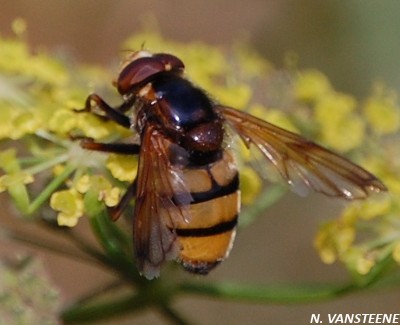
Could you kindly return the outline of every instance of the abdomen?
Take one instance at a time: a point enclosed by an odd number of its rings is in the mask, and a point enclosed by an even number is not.
[[[181,249],[178,259],[188,271],[201,274],[206,274],[228,256],[235,236],[240,205],[240,197],[238,173],[231,150],[224,150],[220,158],[214,162],[201,166],[194,166],[186,167],[183,171],[184,181],[192,196],[193,200],[188,208],[190,209],[190,221],[178,220],[174,226]]]

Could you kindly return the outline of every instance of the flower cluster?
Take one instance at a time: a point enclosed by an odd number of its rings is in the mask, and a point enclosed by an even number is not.
[[[357,274],[364,275],[368,274],[373,268],[378,266],[389,258],[400,264],[399,252],[400,242],[400,207],[398,203],[400,198],[400,167],[398,159],[400,153],[393,142],[389,141],[386,146],[380,148],[380,155],[364,159],[363,162],[366,167],[376,172],[386,184],[389,190],[389,194],[376,196],[364,201],[351,203],[344,209],[338,218],[323,225],[316,237],[315,244],[323,261],[327,263],[332,263],[337,260],[344,262],[348,268]]]
[[[23,24],[19,20],[16,24],[19,36],[12,39],[0,39],[3,54],[0,60],[0,139],[4,141],[17,140],[21,145],[21,153],[14,149],[7,149],[0,154],[0,168],[4,171],[0,178],[0,191],[8,191],[23,214],[28,215],[33,213],[46,202],[56,211],[58,224],[71,227],[77,224],[78,219],[88,213],[85,197],[97,197],[100,203],[109,206],[116,205],[127,184],[135,180],[137,169],[137,157],[112,154],[107,155],[83,150],[74,138],[89,137],[102,142],[109,142],[133,135],[130,132],[83,109],[85,100],[89,93],[98,92],[116,102],[121,99],[110,85],[116,73],[116,68],[107,69],[103,68],[77,65],[70,69],[67,62],[43,52],[35,52],[29,49],[24,40]],[[249,81],[259,77],[270,68],[267,62],[254,55],[247,57],[243,46],[237,48],[234,53],[232,64],[226,64],[223,52],[216,48],[199,43],[184,44],[164,41],[157,33],[142,33],[128,40],[123,48],[139,49],[146,39],[146,47],[159,51],[172,52],[182,58],[188,67],[188,76],[203,87],[210,90],[214,96],[223,102],[233,106],[243,108],[249,105],[252,93]],[[256,198],[261,189],[261,180],[249,167],[242,172],[242,180],[245,188],[243,201],[250,203]],[[35,195],[33,189],[38,190],[33,184],[47,184],[39,195]]]
[[[374,86],[372,94],[364,101],[359,103],[354,97],[336,92],[331,86],[325,76],[316,71],[304,71],[296,80],[295,91],[297,98],[309,105],[313,128],[316,132],[315,136],[323,143],[339,152],[349,152],[363,166],[376,175],[385,183],[389,190],[390,194],[376,196],[364,201],[354,202],[346,206],[338,218],[323,225],[316,237],[315,244],[323,261],[329,263],[339,260],[346,264],[348,269],[359,275],[368,274],[375,266],[391,257],[399,263],[400,229],[400,207],[398,203],[400,198],[400,153],[397,144],[399,140],[398,134],[400,127],[400,109],[395,92],[378,83]]]
[[[400,193],[400,176],[399,153],[395,143],[400,125],[400,112],[395,93],[382,85],[376,85],[370,97],[361,103],[350,95],[337,92],[322,73],[312,70],[299,71],[295,69],[278,70],[243,44],[237,44],[228,51],[197,42],[185,43],[166,41],[156,32],[143,32],[128,39],[122,48],[141,49],[145,40],[145,47],[158,52],[170,52],[181,58],[186,65],[187,76],[223,104],[248,111],[286,129],[304,134],[336,151],[346,154],[382,179],[391,191],[391,195],[348,205],[339,218],[322,226],[315,242],[323,260],[329,264],[338,259],[359,273],[367,273],[377,262],[391,254],[395,261],[400,261],[400,209],[398,205]],[[7,145],[16,140],[18,144],[0,153],[0,191],[7,191],[23,214],[32,214],[47,202],[56,213],[59,225],[73,227],[83,215],[90,214],[88,200],[95,198],[100,208],[116,205],[126,187],[136,177],[137,159],[133,157],[84,151],[75,139],[81,135],[105,142],[113,141],[133,135],[114,123],[82,110],[87,94],[96,92],[113,102],[118,102],[117,92],[110,85],[116,70],[75,64],[71,70],[71,63],[40,51],[31,51],[24,41],[23,23],[19,22],[15,28],[19,36],[12,39],[0,38],[2,53],[0,57],[0,139]],[[262,181],[250,166],[258,154],[250,155],[244,147],[238,158],[240,169],[244,204],[255,202],[262,188]]]

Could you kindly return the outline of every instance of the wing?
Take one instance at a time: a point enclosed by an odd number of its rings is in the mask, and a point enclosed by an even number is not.
[[[340,197],[350,200],[364,198],[372,192],[386,191],[385,185],[372,174],[348,160],[300,136],[280,128],[246,113],[227,107],[217,106],[216,108],[228,123],[240,136],[248,148],[254,144],[273,165],[284,179],[293,187],[295,191],[300,190],[305,186],[329,196]]]
[[[134,245],[138,268],[141,274],[150,279],[159,276],[160,268],[164,261],[177,258],[181,249],[176,238],[174,219],[181,218],[188,223],[190,216],[187,207],[192,199],[181,177],[180,168],[172,165],[170,161],[171,148],[173,144],[160,133],[155,127],[150,126],[145,129],[139,155],[136,201],[134,215]],[[174,156],[178,154],[175,147]]]

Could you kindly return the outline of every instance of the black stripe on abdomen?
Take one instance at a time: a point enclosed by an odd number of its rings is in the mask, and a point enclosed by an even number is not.
[[[235,228],[237,224],[238,216],[239,215],[236,215],[232,217],[233,219],[228,221],[222,222],[207,228],[179,228],[175,229],[177,235],[183,237],[200,237],[211,236],[221,234],[229,231]]]
[[[229,184],[222,186],[218,185],[214,180],[213,183],[212,187],[209,191],[201,192],[192,192],[190,193],[192,197],[193,201],[192,200],[191,204],[201,203],[199,202],[204,202],[221,197],[227,195],[231,194],[238,190],[239,186],[239,175],[237,172],[236,174],[230,182]]]

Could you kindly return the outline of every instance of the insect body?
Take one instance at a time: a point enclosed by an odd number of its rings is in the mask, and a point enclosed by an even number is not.
[[[145,276],[150,279],[159,275],[160,268],[164,261],[175,258],[190,272],[206,274],[228,256],[234,239],[240,206],[239,177],[232,151],[226,144],[226,127],[232,128],[248,146],[254,145],[272,163],[283,178],[293,186],[306,186],[327,195],[351,199],[364,198],[372,191],[385,191],[385,187],[376,177],[348,160],[301,137],[243,112],[217,104],[203,91],[184,78],[184,64],[177,57],[167,54],[152,54],[146,51],[137,51],[131,56],[127,65],[122,69],[116,82],[117,88],[124,100],[121,106],[113,109],[96,94],[90,95],[86,102],[86,110],[100,109],[103,115],[125,127],[133,129],[140,137],[140,144],[130,143],[97,143],[87,139],[82,142],[82,147],[93,150],[139,155],[138,179],[131,185],[112,214],[113,219],[117,219],[132,197],[136,198],[133,224],[134,247],[139,270]]]

